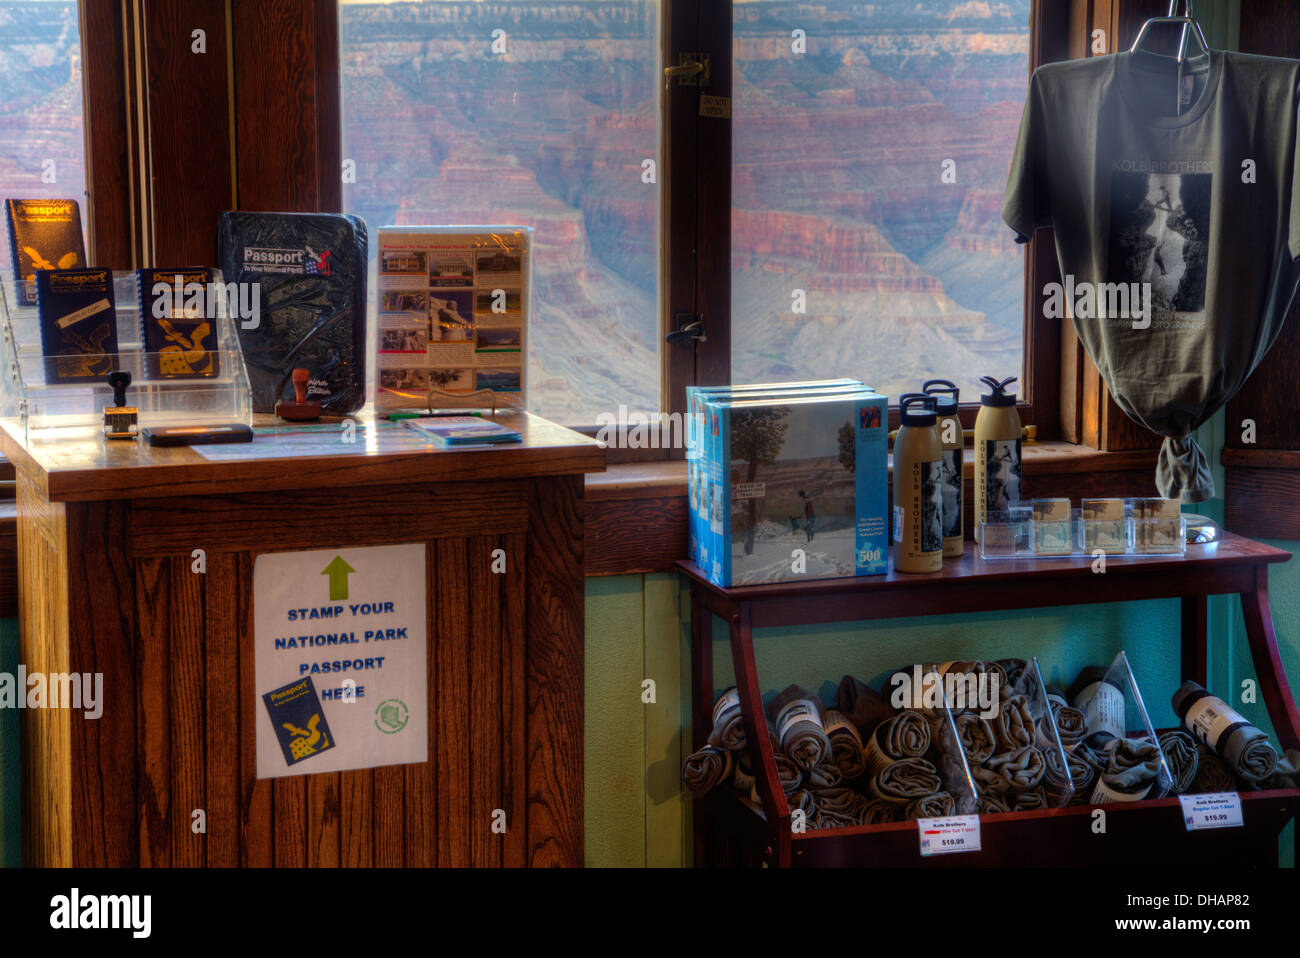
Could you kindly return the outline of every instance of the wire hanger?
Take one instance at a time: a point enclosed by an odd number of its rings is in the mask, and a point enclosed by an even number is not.
[[[1180,64],[1186,57],[1187,41],[1190,30],[1204,54],[1208,54],[1210,51],[1200,26],[1194,18],[1192,0],[1171,0],[1168,16],[1148,18],[1142,26],[1130,50],[1131,53],[1138,52],[1144,39],[1153,25],[1169,23],[1177,23],[1182,25],[1179,48],[1176,58]],[[1178,12],[1180,7],[1185,5],[1187,11],[1182,16]],[[1163,56],[1167,54],[1154,54]]]
[[[1181,32],[1178,50],[1175,57],[1178,67],[1178,84],[1176,100],[1176,113],[1180,115],[1182,111],[1183,66],[1186,59],[1189,32],[1195,39],[1203,55],[1209,56],[1210,50],[1200,26],[1194,17],[1192,0],[1171,0],[1167,16],[1149,18],[1142,26],[1130,50],[1130,54],[1139,52],[1143,41],[1153,25],[1164,24],[1181,24]],[[1145,51],[1152,55],[1168,57],[1169,55]],[[1186,7],[1185,14],[1178,13],[1182,6]]]

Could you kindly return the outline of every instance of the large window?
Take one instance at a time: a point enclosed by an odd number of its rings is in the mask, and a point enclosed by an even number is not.
[[[344,208],[365,218],[372,231],[383,225],[512,224],[535,228],[528,406],[539,414],[568,424],[589,424],[621,403],[636,411],[659,409],[658,186],[660,114],[659,3],[652,0],[507,0],[491,3],[462,2],[386,3],[341,1],[342,155],[355,164],[355,182],[344,179]]]
[[[1022,375],[1024,254],[998,215],[1027,85],[1030,0],[953,0],[793,3],[761,0],[734,5],[732,284],[732,377],[737,383],[856,376],[892,396],[917,389],[925,378],[950,378],[961,386],[963,402],[976,398],[979,377]]]
[[[0,134],[0,198],[75,198],[82,206],[83,225],[86,217],[81,65],[77,3],[73,0],[29,0],[25,2],[0,2]],[[11,269],[7,239],[0,253],[3,269]]]

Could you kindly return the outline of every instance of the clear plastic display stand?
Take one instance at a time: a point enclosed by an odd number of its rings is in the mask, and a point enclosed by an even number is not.
[[[1125,500],[1125,518],[1112,520],[1085,520],[1080,509],[1071,509],[1071,520],[1051,523],[1036,523],[1031,506],[1014,506],[1009,509],[989,513],[987,520],[976,523],[975,537],[980,557],[987,559],[1017,558],[1024,559],[1097,558],[1099,554],[1111,558],[1186,555],[1186,519],[1139,519],[1134,517],[1134,500]]]
[[[1027,708],[1035,729],[1035,744],[1043,754],[1046,767],[1044,778],[1044,793],[1049,807],[1065,807],[1074,800],[1076,788],[1068,762],[1067,751],[1062,744],[1037,656],[1031,658],[1021,677],[1019,687],[1012,690],[1026,696]]]
[[[945,790],[953,797],[954,814],[961,815],[974,814],[977,810],[977,792],[953,717],[953,703],[945,692],[937,732],[940,759],[938,771]]]
[[[108,370],[124,370],[132,376],[126,404],[138,408],[138,426],[251,423],[252,409],[250,387],[237,334],[218,271],[213,286],[204,292],[205,312],[215,327],[215,367],[212,375],[161,375],[162,371],[177,368],[185,347],[179,344],[157,353],[144,352],[135,273],[113,272],[118,349],[115,355],[82,357],[86,362]],[[12,272],[0,271],[0,359],[3,384],[0,394],[0,415],[24,441],[76,438],[103,431],[104,408],[116,405],[106,374],[103,382],[48,382],[48,358],[43,351],[38,309],[28,304],[30,283],[16,283]]]
[[[998,712],[1013,705],[1027,717],[1026,732],[1033,737],[1030,743],[1041,752],[1045,766],[1042,786],[1025,792],[1041,791],[1044,808],[1063,807],[1071,802],[1075,787],[1051,711],[1036,657],[1028,663],[1009,686],[998,685],[995,673],[973,667],[975,663],[954,663],[957,672],[947,671],[942,678],[933,673],[942,685],[947,706],[938,729],[940,752],[944,765],[941,773],[946,788],[954,797],[960,815],[973,813],[983,804],[981,799],[987,796],[1007,798],[1006,789],[990,784],[999,777],[983,763],[989,758],[972,757],[962,745],[962,727],[968,723],[983,724],[985,719],[994,720],[997,713],[984,714],[985,706],[979,692],[982,683],[992,676],[993,706]]]
[[[1163,798],[1173,788],[1173,779],[1168,762],[1159,742],[1159,737],[1152,724],[1137,682],[1125,652],[1121,650],[1107,669],[1099,685],[1110,686],[1119,690],[1123,698],[1123,728],[1115,730],[1132,743],[1144,745],[1154,749],[1157,775],[1147,781],[1144,787],[1125,792],[1109,788],[1099,778],[1091,798],[1091,803],[1124,802]],[[1098,695],[1077,706],[1082,708],[1090,730],[1097,726],[1097,716],[1108,712],[1106,707],[1098,708],[1102,697]],[[1106,752],[1112,751],[1119,742],[1113,740],[1105,748]],[[1112,714],[1110,721],[1116,721],[1120,716]]]

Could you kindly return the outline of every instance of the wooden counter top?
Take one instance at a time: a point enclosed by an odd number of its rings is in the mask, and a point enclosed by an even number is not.
[[[565,475],[604,471],[606,453],[594,440],[533,415],[524,413],[497,417],[501,423],[522,433],[524,441],[487,449],[350,450],[339,454],[268,459],[252,457],[213,462],[191,447],[151,447],[142,441],[108,442],[90,428],[56,440],[39,439],[26,443],[16,423],[0,422],[0,451],[52,501],[89,501],[169,497],[209,493],[426,482],[448,480],[469,481]],[[284,424],[270,416],[255,418],[254,427]],[[357,416],[358,432],[374,420]],[[252,451],[258,440],[240,448]]]

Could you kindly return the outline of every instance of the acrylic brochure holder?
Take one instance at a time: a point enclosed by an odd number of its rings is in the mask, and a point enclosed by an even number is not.
[[[1173,785],[1173,779],[1167,759],[1160,745],[1159,735],[1153,726],[1135,677],[1125,652],[1121,649],[1107,669],[1100,684],[1111,686],[1122,694],[1123,702],[1122,728],[1114,730],[1132,743],[1144,744],[1154,752],[1157,770],[1155,776],[1128,793],[1111,788],[1099,776],[1090,800],[1094,804],[1137,801],[1162,798],[1169,793]],[[1079,704],[1091,730],[1094,724],[1094,707],[1092,700]],[[1106,750],[1113,750],[1116,743],[1112,741]]]
[[[1097,558],[1099,554],[1109,558],[1165,556],[1183,556],[1186,550],[1186,519],[1138,519],[1133,516],[1132,500],[1126,500],[1126,518],[1103,520],[1084,519],[1080,509],[1072,509],[1069,521],[1037,523],[1029,506],[1014,506],[1009,509],[989,513],[987,520],[976,523],[975,538],[980,556],[985,559],[1017,558],[1024,559]]]
[[[1023,696],[1026,710],[1032,722],[1034,733],[1034,744],[1043,754],[1045,766],[1042,788],[1047,808],[1064,807],[1076,800],[1076,786],[1070,769],[1066,750],[1061,740],[1037,657],[1031,657],[1018,682],[1014,683],[1011,689],[1013,695]]]
[[[939,763],[938,772],[945,791],[952,796],[955,815],[975,814],[977,807],[978,790],[973,782],[968,762],[955,723],[952,704],[944,693],[944,704],[939,710],[939,721],[935,732],[938,741]]]
[[[986,715],[983,704],[971,705],[971,697],[983,677],[973,672],[958,673],[959,684],[965,683],[965,704],[958,698],[956,705],[966,704],[954,714],[947,708],[939,726],[944,784],[957,801],[958,813],[994,814],[1038,808],[1062,808],[1074,799],[1075,787],[1036,658],[1027,663],[1006,687],[996,684],[997,672],[984,672],[995,679],[992,689],[995,710]],[[995,768],[999,757],[992,741],[982,743],[978,735],[967,740],[962,734],[983,727],[993,734],[989,724],[998,722],[1003,709],[1013,709],[1020,719],[1009,727],[1019,727],[1028,738],[1020,746],[1032,745],[1041,756],[1040,778],[1027,787],[1016,788]],[[953,672],[944,673],[945,696],[951,695],[949,678]],[[963,808],[961,798],[969,793],[968,808]],[[949,740],[964,743],[954,749]],[[959,669],[967,666],[961,663],[953,663]],[[953,768],[946,768],[951,759]]]
[[[190,356],[178,345],[172,351],[145,352],[139,315],[136,277],[133,272],[113,272],[118,351],[113,355],[81,357],[91,368],[127,371],[131,376],[126,405],[138,408],[138,426],[221,424],[236,423],[251,424],[251,393],[238,336],[224,295],[205,295],[205,308],[215,327],[215,349],[197,354],[199,371],[191,373]],[[50,382],[49,371],[52,359],[43,353],[40,323],[36,305],[25,305],[27,289],[20,289],[11,272],[0,272],[0,360],[3,364],[3,387],[0,391],[0,417],[18,427],[17,433],[26,441],[37,439],[81,438],[103,432],[104,409],[116,405],[106,374],[101,382]],[[212,293],[221,289],[219,272]]]

